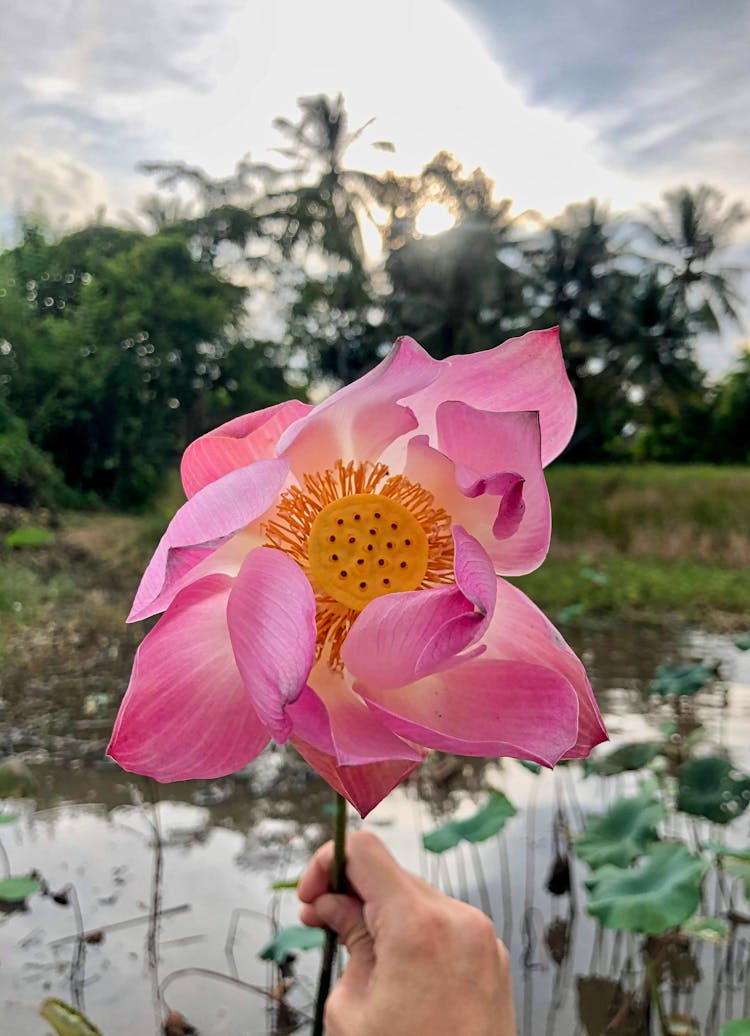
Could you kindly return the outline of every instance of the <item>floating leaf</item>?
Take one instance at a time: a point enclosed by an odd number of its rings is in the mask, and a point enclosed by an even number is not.
[[[730,847],[722,843],[710,841],[702,844],[700,848],[713,852],[716,856],[733,858],[739,860],[750,861],[750,848],[741,849]]]
[[[730,924],[722,917],[712,917],[694,916],[683,923],[680,930],[687,936],[708,942],[717,943],[726,941],[730,932]]]
[[[293,890],[297,888],[300,880],[300,878],[294,878],[296,879],[283,880],[275,882],[271,885],[271,890],[276,891]]]
[[[624,868],[646,850],[647,846],[659,838],[656,825],[664,818],[664,810],[660,802],[649,795],[639,795],[634,797],[618,798],[604,814],[589,817],[585,829],[575,841],[575,853],[593,869],[611,864]]]
[[[579,574],[581,578],[595,585],[603,586],[609,584],[609,576],[605,573],[599,570],[594,569],[590,567],[585,567],[581,569]]]
[[[531,761],[527,760],[518,760],[521,766],[522,766],[530,772],[535,775],[539,775],[541,773],[542,769],[541,765]]]
[[[426,835],[422,839],[425,849],[434,853],[442,853],[456,846],[463,840],[475,843],[481,842],[500,832],[508,820],[516,814],[516,809],[502,792],[492,790],[489,795],[487,803],[474,814],[464,820],[452,820]]]
[[[263,947],[258,955],[261,960],[270,960],[280,964],[284,963],[289,956],[295,952],[318,948],[323,945],[325,938],[324,932],[320,929],[303,926],[291,926],[279,930],[270,942]]]
[[[0,825],[12,823],[18,821],[18,815],[10,813],[0,813]]]
[[[725,1023],[719,1031],[719,1036],[750,1036],[750,1019],[732,1021]]]
[[[27,765],[18,759],[11,758],[0,764],[0,798],[24,797],[33,793],[36,787],[36,781],[31,771]]]
[[[581,616],[586,613],[586,606],[582,603],[575,603],[564,607],[559,611],[555,617],[557,624],[564,625],[570,623]]]
[[[637,771],[653,761],[662,749],[661,743],[652,742],[631,742],[622,745],[604,757],[590,758],[584,761],[583,765],[585,777],[591,774],[602,776],[610,776],[629,771]]]
[[[0,879],[0,901],[5,902],[15,903],[24,901],[27,897],[35,892],[39,891],[42,887],[41,881],[37,878],[29,876],[12,876],[4,879]]]
[[[584,882],[589,890],[588,910],[605,927],[647,934],[659,934],[684,922],[696,912],[700,902],[700,882],[709,863],[690,854],[683,845],[663,843],[652,846],[648,854],[634,868],[626,869],[605,865]]]
[[[742,813],[750,803],[750,777],[737,771],[730,761],[722,757],[708,756],[691,760],[679,769],[678,778],[677,809],[689,814],[704,817],[716,823],[727,824]]]
[[[8,533],[5,538],[5,542],[8,547],[15,548],[34,548],[48,545],[54,541],[55,537],[53,533],[49,530],[44,528],[33,526],[24,526],[16,529]]]
[[[47,998],[40,1007],[39,1013],[51,1027],[58,1036],[102,1036],[100,1030],[96,1027],[77,1009],[61,1000],[54,998]]]
[[[744,859],[733,857],[729,857],[724,860],[723,865],[725,870],[742,881],[744,892],[746,897],[750,902],[750,861]]]
[[[704,688],[716,675],[715,669],[704,665],[690,665],[673,667],[661,666],[656,669],[656,678],[647,686],[647,693],[664,696],[690,696],[694,695]]]
[[[750,632],[746,632],[735,637],[733,643],[739,650],[744,651],[750,650]]]

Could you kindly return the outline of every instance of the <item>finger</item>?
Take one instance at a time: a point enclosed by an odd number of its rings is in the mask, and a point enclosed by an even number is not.
[[[324,894],[311,906],[317,917],[321,919],[326,926],[337,932],[340,941],[346,948],[349,954],[349,959],[342,978],[340,994],[346,997],[352,994],[356,996],[368,984],[375,961],[374,943],[364,918],[362,903],[350,896]]]
[[[379,901],[390,898],[401,888],[410,887],[417,879],[402,870],[393,857],[380,840],[370,832],[360,831],[349,836],[346,843],[346,874],[351,888],[364,902]],[[317,851],[300,881],[298,888],[298,897],[304,902],[311,902],[328,891],[333,860],[333,843],[329,842]]]
[[[334,843],[329,841],[319,848],[314,854],[299,881],[297,889],[298,898],[304,903],[310,903],[329,890],[333,860]]]

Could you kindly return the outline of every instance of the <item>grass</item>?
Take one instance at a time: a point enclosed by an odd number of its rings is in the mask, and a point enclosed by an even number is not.
[[[554,520],[553,541],[548,559],[538,571],[515,581],[557,622],[622,620],[652,624],[664,621],[694,623],[709,629],[744,629],[750,625],[750,468],[694,466],[553,466],[548,473]],[[120,624],[142,571],[171,514],[182,501],[175,481],[169,483],[150,513],[138,516],[102,513],[64,514],[53,544],[18,551],[0,545],[0,637],[10,649],[14,629],[44,625],[51,617],[98,610],[102,624]]]
[[[527,576],[514,580],[555,622],[587,621],[594,619],[609,619],[648,624],[677,621],[715,630],[740,630],[750,626],[750,579],[747,572],[722,566],[698,563],[688,559],[671,560],[624,557],[620,555],[600,556],[594,561],[586,555],[575,558],[549,558],[541,568]]]
[[[553,465],[547,473],[553,512],[553,558],[574,554],[620,554],[632,557],[678,560],[684,558],[719,565],[750,565],[750,467],[642,465],[580,466]]]

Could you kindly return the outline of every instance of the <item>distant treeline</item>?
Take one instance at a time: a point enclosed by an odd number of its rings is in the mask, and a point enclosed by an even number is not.
[[[190,438],[233,415],[355,378],[374,364],[398,334],[411,334],[436,357],[485,349],[526,330],[560,324],[567,366],[579,400],[579,426],[565,457],[570,462],[620,460],[747,462],[750,458],[750,358],[746,355],[720,384],[711,383],[693,357],[697,337],[737,323],[740,272],[722,263],[723,251],[748,213],[709,186],[667,192],[661,208],[617,219],[596,201],[569,206],[559,219],[547,223],[531,212],[512,218],[510,200],[495,200],[493,184],[480,169],[466,175],[457,159],[442,151],[417,176],[374,175],[346,167],[345,152],[363,130],[349,131],[342,98],[302,98],[300,119],[275,122],[286,140],[284,169],[242,160],[229,178],[216,180],[190,165],[150,163],[160,188],[129,228],[98,223],[56,239],[35,222],[24,223],[19,244],[0,254],[0,501],[75,506],[103,501],[119,506],[141,505],[154,494],[175,454]],[[454,225],[440,234],[419,233],[427,206],[441,205]],[[362,235],[369,222],[380,232],[382,254],[368,257]]]

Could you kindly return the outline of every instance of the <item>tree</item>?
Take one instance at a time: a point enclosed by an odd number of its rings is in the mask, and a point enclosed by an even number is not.
[[[460,162],[447,152],[440,152],[415,178],[387,176],[381,199],[388,204],[389,218],[384,237],[388,251],[385,268],[393,290],[384,298],[388,324],[393,334],[412,334],[436,357],[477,351],[494,345],[521,327],[527,317],[526,280],[518,261],[519,255],[509,210],[511,201],[494,199],[494,183],[479,169],[465,176]],[[421,209],[432,202],[443,206],[455,219],[455,227],[434,236],[419,235],[417,221]]]
[[[184,236],[172,229],[153,235],[94,226],[54,243],[37,233],[27,234],[19,247],[0,256],[0,328],[0,380],[7,415],[4,433],[20,440],[23,432],[33,447],[49,457],[71,488],[121,505],[144,502],[159,484],[164,470],[183,443],[244,405],[263,406],[288,396],[288,388],[278,368],[271,368],[262,346],[245,341],[241,328],[247,290],[220,277],[215,270],[195,259]]]
[[[677,297],[690,315],[703,329],[717,332],[724,318],[739,324],[737,307],[741,300],[737,283],[743,271],[740,267],[727,266],[720,261],[721,254],[731,243],[735,230],[750,217],[750,212],[739,201],[727,205],[723,192],[705,184],[693,188],[683,187],[664,193],[662,208],[648,208],[648,219],[642,226],[648,238],[657,249],[656,259],[660,262]]]

